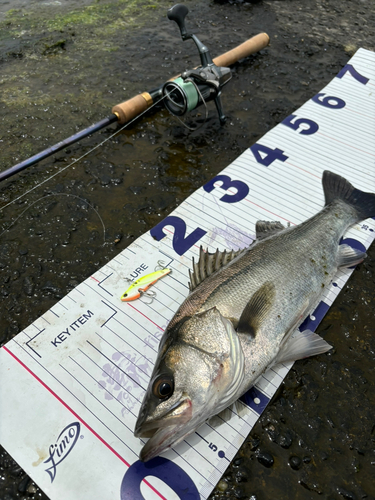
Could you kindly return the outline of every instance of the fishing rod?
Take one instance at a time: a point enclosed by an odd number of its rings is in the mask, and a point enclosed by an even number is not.
[[[209,101],[214,100],[221,124],[226,120],[221,101],[221,95],[222,89],[233,76],[229,67],[239,60],[259,51],[269,45],[269,36],[265,33],[261,33],[249,39],[240,45],[216,58],[212,59],[208,48],[201,42],[195,34],[188,33],[185,23],[185,18],[189,11],[184,4],[176,4],[168,10],[167,15],[169,19],[177,23],[183,41],[192,39],[196,45],[200,56],[201,65],[176,76],[154,89],[137,95],[113,107],[111,115],[58,143],[0,173],[0,181],[4,180],[33,165],[57,152],[114,123],[123,125],[135,119],[151,107],[162,101],[171,114],[178,117],[182,116]]]

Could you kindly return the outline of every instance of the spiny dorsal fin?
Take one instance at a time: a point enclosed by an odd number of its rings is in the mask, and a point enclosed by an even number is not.
[[[275,296],[275,286],[270,282],[266,282],[255,292],[247,304],[242,313],[237,326],[237,332],[249,335],[251,338],[255,338],[257,330],[264,320],[273,305]]]
[[[256,224],[256,238],[258,241],[274,234],[285,229],[285,227],[278,221],[263,221],[259,220]]]
[[[223,267],[246,249],[241,249],[236,251],[232,250],[229,251],[225,250],[222,252],[217,249],[215,253],[205,252],[201,245],[199,259],[197,263],[192,258],[192,263],[193,271],[189,270],[190,281],[189,286],[190,292],[194,290],[201,282],[209,276]]]

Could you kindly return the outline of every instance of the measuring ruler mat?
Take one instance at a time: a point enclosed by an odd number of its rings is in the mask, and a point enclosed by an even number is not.
[[[241,403],[224,414],[219,425],[205,424],[173,449],[145,464],[137,459],[144,442],[134,437],[133,431],[143,396],[148,384],[163,331],[188,293],[188,274],[193,255],[197,262],[200,246],[211,251],[247,247],[255,238],[255,225],[258,220],[280,220],[284,225],[301,223],[319,211],[325,205],[321,181],[323,170],[330,170],[345,177],[358,189],[375,193],[375,53],[360,48],[349,62],[324,89],[264,136],[214,178],[194,193],[167,217],[72,291],[21,333],[0,349],[0,401],[1,407],[0,442],[52,500],[66,498],[73,500],[206,499],[217,483],[290,368],[291,364],[269,370],[254,388],[241,398]],[[140,298],[129,303],[119,300],[129,286],[127,279],[136,279],[153,272],[160,261],[173,271],[151,286],[156,295],[153,301]],[[317,309],[304,323],[304,328],[315,329],[344,285],[353,270],[345,269],[339,271],[325,292]],[[364,251],[374,239],[375,221],[371,219],[356,225],[345,235],[344,242]]]

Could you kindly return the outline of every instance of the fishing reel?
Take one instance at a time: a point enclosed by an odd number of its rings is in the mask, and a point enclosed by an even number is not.
[[[223,125],[226,119],[221,102],[221,92],[224,85],[230,80],[232,76],[230,68],[216,66],[212,59],[208,48],[200,41],[196,35],[188,33],[185,24],[185,18],[189,11],[185,5],[180,4],[176,4],[167,11],[168,18],[178,24],[183,41],[191,39],[195,42],[200,56],[201,66],[193,69],[184,71],[180,76],[165,83],[162,88],[162,94],[166,108],[175,116],[180,117],[193,110],[199,106],[208,102],[214,100],[216,106],[220,121]]]

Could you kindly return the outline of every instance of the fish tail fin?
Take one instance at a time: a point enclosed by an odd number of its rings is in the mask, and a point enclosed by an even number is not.
[[[325,197],[325,204],[327,205],[336,199],[340,199],[355,209],[358,216],[358,221],[366,219],[375,216],[375,193],[367,193],[355,188],[352,184],[343,177],[329,171],[324,171],[322,180]]]

